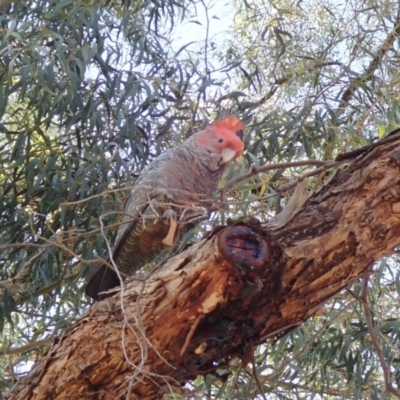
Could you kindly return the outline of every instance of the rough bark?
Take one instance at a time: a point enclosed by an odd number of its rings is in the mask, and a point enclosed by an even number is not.
[[[160,269],[154,272],[143,282],[133,281],[125,286],[124,291],[96,304],[56,342],[45,357],[39,361],[29,376],[20,380],[6,399],[109,399],[113,398],[156,399],[171,390],[180,391],[184,383],[199,374],[204,374],[226,365],[234,356],[247,360],[253,346],[306,320],[332,296],[359,277],[369,273],[373,262],[393,252],[394,247],[400,244],[400,138],[395,138],[390,142],[380,145],[337,173],[318,193],[312,195],[285,226],[273,229],[264,226],[239,224],[217,229],[207,238],[170,260]]]

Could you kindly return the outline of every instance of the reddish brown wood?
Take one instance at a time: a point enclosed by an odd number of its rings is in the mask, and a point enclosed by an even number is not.
[[[400,138],[376,148],[355,161],[347,168],[339,170],[326,186],[311,196],[298,213],[281,228],[272,230],[266,226],[239,224],[217,230],[209,237],[166,262],[162,269],[153,272],[144,284],[134,280],[126,286],[121,297],[119,293],[96,304],[54,344],[47,356],[39,361],[29,376],[20,380],[6,399],[109,399],[129,395],[131,399],[157,399],[170,390],[182,391],[182,385],[194,377],[225,366],[235,357],[247,358],[251,347],[300,324],[315,313],[329,298],[359,277],[368,273],[374,261],[393,252],[394,247],[400,244]]]

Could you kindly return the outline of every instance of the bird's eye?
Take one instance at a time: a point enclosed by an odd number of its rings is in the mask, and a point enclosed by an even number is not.
[[[218,139],[219,144],[220,143],[223,143],[224,139],[222,138]]]

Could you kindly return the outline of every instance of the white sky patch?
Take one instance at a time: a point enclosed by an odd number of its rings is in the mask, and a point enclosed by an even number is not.
[[[30,371],[35,363],[34,361],[29,361],[31,360],[24,362],[19,364],[15,366],[15,370],[13,371],[19,374],[25,373]]]
[[[174,49],[177,50],[184,45],[192,41],[199,43],[203,43],[207,40],[212,41],[213,39],[218,41],[223,40],[232,26],[235,13],[235,9],[233,4],[231,1],[221,0],[213,0],[208,2],[198,3],[193,17],[183,22],[182,24],[175,27],[171,37],[172,42],[171,44]]]

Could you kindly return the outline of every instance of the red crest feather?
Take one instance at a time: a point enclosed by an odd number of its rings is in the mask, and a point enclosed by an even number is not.
[[[244,123],[237,118],[237,117],[230,115],[227,116],[219,120],[214,121],[211,125],[212,126],[217,128],[221,128],[229,130],[233,132],[235,132],[246,129]]]

